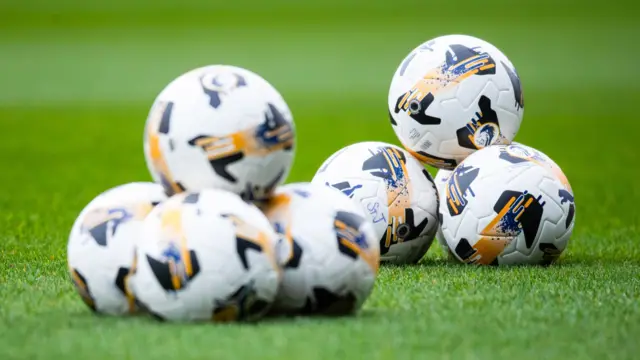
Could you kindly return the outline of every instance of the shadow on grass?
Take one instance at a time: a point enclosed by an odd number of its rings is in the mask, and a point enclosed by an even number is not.
[[[409,267],[414,267],[434,269],[434,268],[451,269],[462,269],[466,268],[473,269],[493,269],[496,271],[504,271],[510,269],[552,269],[582,267],[600,267],[623,266],[629,265],[640,266],[640,260],[631,258],[624,259],[611,257],[583,256],[578,258],[563,258],[551,264],[543,265],[529,264],[507,265],[474,265],[443,259],[429,259]],[[397,266],[400,268],[403,266]]]
[[[362,310],[355,315],[335,316],[320,316],[322,315],[306,316],[300,315],[296,316],[274,315],[268,315],[256,321],[228,322],[223,322],[217,323],[204,321],[200,322],[179,322],[159,321],[150,316],[140,315],[137,320],[139,324],[163,324],[163,326],[220,326],[232,328],[244,328],[248,329],[262,327],[269,327],[290,326],[303,325],[322,326],[332,324],[332,325],[357,321],[370,321],[377,322],[380,318],[384,317],[382,312],[371,309]]]
[[[640,259],[629,257],[624,258],[622,257],[605,256],[587,255],[582,255],[579,257],[575,257],[561,258],[557,263],[550,265],[553,267],[562,267],[587,266],[620,266],[629,265],[640,266]]]
[[[563,256],[554,263],[547,265],[534,265],[530,264],[514,265],[490,265],[486,266],[478,265],[471,265],[463,263],[454,258],[447,258],[443,257],[433,258],[434,257],[424,258],[416,264],[403,264],[399,265],[393,264],[381,264],[385,268],[444,268],[463,268],[468,267],[472,268],[476,267],[501,269],[512,268],[552,268],[582,266],[604,266],[619,265],[617,266],[631,265],[640,266],[640,259],[636,258],[631,255],[627,256],[612,255],[588,255],[582,254],[578,256]]]
[[[419,262],[415,263],[401,264],[385,263],[381,263],[381,268],[392,269],[410,268],[431,267],[456,266],[465,266],[465,264],[459,262],[453,259],[441,258],[443,257],[436,258],[422,258]]]
[[[222,322],[217,323],[206,321],[191,322],[169,321],[160,320],[148,313],[142,312],[133,315],[125,316],[115,316],[96,313],[88,310],[75,310],[64,315],[66,319],[65,323],[71,328],[79,327],[93,327],[97,324],[104,326],[145,326],[161,324],[164,326],[221,326],[233,328],[251,328],[255,326],[277,326],[287,324],[314,324],[321,325],[330,323],[334,324],[342,322],[359,321],[375,321],[388,315],[374,309],[363,309],[354,314],[337,316],[315,315],[288,315],[271,313],[256,321]]]

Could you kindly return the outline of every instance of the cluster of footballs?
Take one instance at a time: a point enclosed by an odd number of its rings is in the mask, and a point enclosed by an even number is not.
[[[195,69],[176,78],[156,98],[145,125],[144,152],[154,183],[129,183],[104,192],[87,205],[73,225],[68,244],[68,263],[73,283],[86,304],[96,312],[117,315],[148,313],[159,319],[174,321],[254,321],[266,315],[345,315],[357,312],[371,292],[381,261],[399,264],[416,263],[426,254],[436,236],[453,259],[474,264],[547,264],[555,260],[566,246],[574,225],[575,207],[570,185],[558,166],[542,152],[512,141],[520,126],[524,107],[520,80],[512,64],[496,47],[474,37],[455,35],[432,39],[413,50],[398,67],[389,90],[389,117],[403,148],[380,142],[357,143],[338,150],[321,165],[311,182],[282,185],[292,165],[296,133],[289,108],[279,93],[260,76],[242,68],[217,65]],[[424,165],[440,168],[434,181]]]

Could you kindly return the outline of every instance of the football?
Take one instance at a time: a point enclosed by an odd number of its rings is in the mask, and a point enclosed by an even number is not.
[[[207,188],[218,188],[239,194],[244,200],[258,201],[268,197],[273,190],[286,179],[292,164],[294,152],[294,124],[289,108],[277,90],[257,74],[234,66],[213,65],[200,68],[185,73],[170,83],[157,97],[147,119],[144,140],[144,151],[147,165],[154,180],[163,185],[169,195],[185,191],[197,191]]]
[[[567,188],[571,189],[570,185],[567,179],[556,163],[542,152],[536,151],[530,154],[527,153],[530,148],[516,142],[512,142],[510,147],[511,151],[519,151],[523,157],[527,158],[533,161],[537,161],[541,166],[547,166],[550,170],[554,172]],[[453,170],[439,169],[434,179],[440,200],[440,214],[447,210],[447,203],[445,193],[446,184]],[[444,253],[449,253],[449,248],[442,232],[441,223],[436,236],[436,238]],[[488,170],[491,165],[486,163],[485,168]]]
[[[284,271],[282,284],[274,304],[274,312],[297,315],[314,315],[335,316],[352,314],[359,309],[371,293],[379,266],[379,256],[378,240],[374,233],[373,226],[362,211],[360,207],[345,196],[324,186],[305,183],[297,183],[279,187],[265,209],[268,218],[277,231],[283,236],[283,244],[279,252]]]
[[[381,261],[394,263],[416,263],[423,257],[430,247],[438,227],[438,198],[436,189],[432,178],[423,165],[407,152],[397,146],[381,142],[361,142],[346,147],[331,155],[321,166],[313,178],[313,183],[331,187],[341,192],[358,204],[373,223],[376,235],[380,243]]]
[[[255,206],[245,202],[237,195],[223,190],[206,189],[196,193],[183,193],[175,195],[152,211],[144,222],[143,235],[137,245],[135,261],[130,280],[130,288],[140,307],[158,319],[170,321],[211,321],[215,322],[252,321],[259,319],[267,312],[276,296],[281,274],[275,255],[275,245],[278,237],[265,217]]]
[[[540,151],[521,144],[489,146],[473,154],[455,168],[446,184],[445,195],[446,205],[442,207],[442,232],[452,253],[462,262],[477,264],[552,264],[566,248],[574,227],[576,210],[573,192],[566,177],[557,165]]]
[[[136,312],[137,308],[127,287],[127,279],[133,262],[135,242],[141,237],[143,220],[154,206],[165,199],[164,191],[161,186],[153,183],[129,183],[109,190],[96,197],[83,209],[74,223],[68,239],[67,252],[68,267],[74,286],[86,305],[95,312],[112,315],[123,315]]]
[[[518,131],[522,121],[524,104],[521,81],[512,63],[499,49],[483,40],[466,35],[447,35],[430,40],[418,46],[407,55],[394,73],[389,90],[388,101],[389,116],[393,128],[403,146],[422,162],[439,168],[452,169],[472,152],[492,144],[509,144]]]

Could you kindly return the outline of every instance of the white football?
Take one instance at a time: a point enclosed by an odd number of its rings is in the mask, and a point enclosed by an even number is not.
[[[170,321],[212,321],[217,322],[258,320],[266,313],[274,300],[279,285],[280,273],[275,254],[275,245],[278,237],[265,217],[255,206],[245,202],[237,195],[222,190],[206,189],[197,193],[182,193],[174,196],[154,209],[144,222],[144,233],[136,248],[136,259],[130,280],[130,288],[139,305],[158,319]]]
[[[470,156],[455,169],[446,184],[445,204],[442,208],[442,231],[449,247],[461,262],[478,264],[549,264],[555,261],[566,248],[575,224],[575,205],[574,196],[567,179],[558,166],[539,150],[520,144],[487,147]]]
[[[143,220],[154,206],[166,198],[162,186],[152,183],[129,183],[106,191],[95,198],[83,209],[75,221],[69,236],[67,251],[67,256],[69,271],[76,289],[86,305],[96,312],[113,315],[123,315],[136,312],[137,308],[131,294],[127,288],[127,279],[133,262],[135,242],[141,237]]]
[[[283,280],[274,305],[275,311],[287,314],[306,315],[347,315],[356,312],[368,297],[372,290],[379,266],[379,256],[378,240],[374,233],[373,226],[357,204],[338,192],[324,186],[305,183],[297,183],[279,187],[265,209],[268,218],[279,233],[283,236],[284,242],[280,252],[284,271]]]
[[[436,189],[432,178],[423,165],[407,152],[397,146],[380,142],[361,142],[346,147],[331,155],[321,166],[313,178],[312,183],[328,186],[340,191],[361,206],[363,210],[374,225],[376,235],[380,242],[381,260],[394,263],[416,263],[423,257],[431,245],[438,227],[438,198]]]
[[[510,143],[518,132],[523,116],[524,103],[520,79],[512,63],[499,49],[483,40],[465,35],[447,35],[430,40],[420,45],[410,52],[400,64],[393,76],[388,95],[388,106],[391,124],[397,136],[406,149],[424,163],[440,168],[452,169],[471,153],[488,145]]]
[[[197,191],[207,188],[217,188],[233,192],[248,200],[263,200],[280,184],[285,180],[292,165],[294,150],[294,124],[289,108],[278,91],[260,76],[248,70],[232,66],[214,65],[200,68],[187,72],[171,82],[157,97],[148,116],[144,140],[144,151],[147,164],[153,179],[164,186],[169,195],[185,191]]]

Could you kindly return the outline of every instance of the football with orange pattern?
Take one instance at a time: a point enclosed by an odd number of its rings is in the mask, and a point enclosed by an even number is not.
[[[283,236],[278,251],[280,262],[283,266],[283,279],[274,304],[274,312],[295,315],[315,315],[334,316],[349,315],[358,311],[371,293],[377,275],[380,257],[378,243],[371,223],[366,217],[361,208],[347,197],[325,186],[306,183],[295,183],[280,187],[264,209],[267,217],[275,228]]]
[[[451,251],[458,260],[466,263],[491,265],[514,264],[550,264],[558,258],[567,246],[575,224],[576,207],[572,189],[566,177],[557,164],[539,150],[520,144],[487,147],[471,155],[451,173],[445,185],[444,198],[445,204],[441,206],[442,220],[442,232]]]
[[[192,70],[180,76],[167,85],[157,97],[147,118],[144,140],[144,153],[149,170],[154,180],[162,185],[169,195],[185,191],[197,191],[207,188],[217,188],[233,192],[250,201],[267,199],[276,186],[284,182],[292,165],[295,139],[293,119],[287,104],[277,90],[263,78],[248,70],[234,66],[212,65]]]
[[[200,321],[209,322],[253,321],[262,317],[268,310],[276,295],[281,276],[275,255],[275,245],[278,238],[268,221],[258,208],[230,192],[214,189],[206,189],[200,192],[186,192],[175,195],[155,208],[144,221],[142,235],[136,246],[136,254],[129,281],[130,289],[139,306],[160,320],[173,321]]]
[[[388,107],[391,124],[398,138],[407,150],[424,163],[440,168],[452,169],[474,151],[493,144],[509,144],[517,133],[523,118],[524,102],[521,80],[512,63],[499,49],[484,40],[464,35],[446,35],[427,41],[412,50],[399,65],[393,76],[388,95]]]
[[[381,142],[360,142],[340,149],[328,158],[320,167],[311,182],[329,187],[341,192],[361,207],[373,225],[379,242],[382,261],[400,264],[418,262],[430,248],[438,227],[438,198],[433,179],[421,163],[406,151],[394,145]]]
[[[72,282],[84,303],[95,312],[112,315],[126,315],[139,311],[127,286],[132,264],[133,266],[135,242],[143,235],[143,221],[156,205],[166,199],[161,186],[148,182],[122,184],[106,191],[96,197],[81,211],[72,228],[67,245],[67,260]]]

